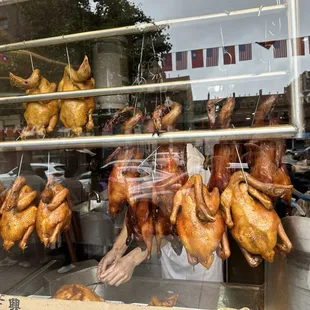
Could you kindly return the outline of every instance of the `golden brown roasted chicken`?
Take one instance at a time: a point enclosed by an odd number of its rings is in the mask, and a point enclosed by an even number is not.
[[[242,252],[251,267],[256,267],[262,262],[262,258],[270,262],[273,262],[276,247],[286,253],[290,252],[292,245],[285,232],[279,217],[273,209],[273,205],[272,200],[268,197],[283,197],[293,190],[291,185],[272,184],[259,181],[250,175],[245,173],[248,184],[246,184],[242,170],[234,173],[221,197],[221,202],[224,209],[225,219],[226,225],[230,228],[232,235],[239,245]],[[278,235],[281,241],[277,243]]]
[[[90,131],[94,128],[94,124],[93,120],[92,115],[95,109],[95,103],[93,97],[86,98],[64,99],[60,101],[61,109],[60,114],[60,118],[65,127],[71,129],[73,135],[80,136],[83,131],[84,126],[86,131]],[[70,66],[65,67],[64,73],[63,77],[58,86],[58,91],[69,91],[93,89],[95,86],[95,82],[93,78],[91,78],[91,69],[88,61],[88,57],[85,56],[84,60],[77,71],[69,67]]]
[[[81,284],[67,284],[62,286],[61,286],[56,293],[52,298],[55,299],[70,300],[87,301],[91,301],[104,302],[104,299],[100,297],[89,288]]]
[[[188,260],[190,264],[200,263],[208,269],[210,268],[214,260],[214,256],[213,252],[221,245],[221,249],[218,255],[223,259],[230,257],[230,250],[223,217],[219,210],[220,198],[218,189],[215,187],[211,193],[209,193],[207,187],[203,184],[201,175],[197,174],[192,176],[180,190],[176,194],[174,198],[174,206],[170,217],[171,223],[176,224],[178,234],[188,254]]]
[[[22,138],[35,135],[41,136],[45,137],[46,133],[51,133],[54,129],[58,121],[59,113],[59,109],[57,100],[48,100],[50,101],[29,102],[24,104],[25,111],[24,116],[27,123],[27,127],[23,131],[21,135]],[[10,72],[10,80],[12,85],[24,89],[26,92],[26,94],[39,94],[56,92],[57,87],[55,83],[51,83],[45,78],[41,74],[40,70],[35,69],[32,74],[28,79],[24,79],[15,75]]]
[[[4,242],[3,246],[5,250],[9,249],[19,240],[19,246],[23,251],[26,247],[27,241],[35,226],[37,207],[32,204],[38,192],[32,190],[26,183],[24,177],[17,177],[8,192],[2,206],[1,231],[1,236]]]
[[[148,306],[166,307],[174,307],[177,301],[179,295],[177,294],[172,294],[167,298],[162,300],[155,296],[152,297],[150,302],[149,302]]]
[[[208,186],[209,190],[213,190],[216,186],[219,189],[220,193],[225,189],[234,170],[230,168],[230,163],[238,162],[238,158],[236,149],[235,144],[231,143],[227,143],[223,142],[214,146],[214,155],[213,155],[211,175]],[[232,97],[225,99],[222,109],[216,118],[215,109],[215,104],[220,100],[209,100],[207,104],[207,111],[209,120],[210,128],[228,128],[230,124],[231,117],[235,106],[235,98]]]
[[[285,166],[282,162],[282,158],[285,152],[285,145],[283,140],[275,140],[269,141],[263,140],[265,141],[250,141],[246,146],[248,153],[248,162],[251,169],[251,175],[257,179],[263,182],[287,185],[291,185],[291,182]],[[275,125],[277,124],[275,120],[271,119],[266,120],[278,96],[272,95],[274,96],[270,96],[259,105],[255,114],[254,126]],[[283,198],[289,205],[291,200],[291,191]]]
[[[53,177],[51,176],[44,190],[41,195],[41,199],[38,207],[36,219],[36,230],[40,240],[46,247],[50,245],[55,243],[59,234],[69,229],[70,224],[71,220],[71,211],[69,205],[68,198],[69,190],[61,185],[54,182]]]

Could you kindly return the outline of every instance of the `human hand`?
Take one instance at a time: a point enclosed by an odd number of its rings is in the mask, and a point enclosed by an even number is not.
[[[101,260],[98,265],[97,273],[97,277],[99,281],[103,280],[103,276],[104,274],[111,265],[114,264],[121,258],[122,254],[114,249],[111,249]]]
[[[98,277],[100,280],[110,285],[115,285],[116,287],[120,285],[121,284],[128,282],[131,278],[135,267],[136,267],[135,260],[134,256],[128,254],[128,255],[125,256],[119,259],[115,259],[112,264],[109,264],[109,267],[104,271],[100,271],[100,278]],[[99,266],[98,268],[98,273],[99,275]]]

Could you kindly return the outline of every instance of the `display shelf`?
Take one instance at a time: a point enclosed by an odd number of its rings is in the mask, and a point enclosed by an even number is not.
[[[210,14],[206,15],[182,18],[167,20],[151,23],[143,23],[130,26],[107,29],[92,31],[78,33],[32,40],[8,44],[0,45],[0,52],[5,52],[23,49],[27,49],[37,47],[64,44],[87,40],[105,38],[110,37],[136,34],[150,32],[154,32],[167,27],[168,26],[183,23],[187,23],[201,21],[208,21],[231,18],[246,16],[259,16],[266,13],[273,13],[287,9],[287,4],[276,4],[278,5],[266,6],[261,6],[257,8],[243,9],[245,10],[226,11],[222,13]]]
[[[120,135],[98,136],[91,136],[71,138],[48,139],[26,140],[4,142],[0,142],[0,152],[13,151],[42,150],[62,149],[83,148],[99,148],[106,147],[129,146],[152,144],[185,143],[194,143],[198,141],[217,142],[221,140],[229,141],[240,140],[281,138],[285,139],[293,138],[296,132],[296,127],[289,125],[277,125],[279,126],[258,127],[250,128],[250,127],[226,129],[169,132],[160,135],[144,134]]]

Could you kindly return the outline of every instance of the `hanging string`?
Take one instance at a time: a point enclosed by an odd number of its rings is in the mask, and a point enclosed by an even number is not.
[[[248,184],[247,180],[243,166],[243,164],[241,160],[240,154],[238,149],[237,144],[235,141],[234,144],[235,148],[238,158],[241,168],[242,173],[246,184],[248,188]],[[232,128],[236,128],[235,127],[232,123]]]
[[[30,59],[32,70],[33,72],[34,70],[34,65],[33,61],[32,54],[33,53],[29,52]]]
[[[69,70],[69,73],[70,81],[72,81],[71,70],[71,66],[69,54],[68,48],[66,43],[66,53]]]
[[[20,160],[18,172],[17,176],[20,176],[22,164],[23,162],[23,158],[24,154],[22,153]]]

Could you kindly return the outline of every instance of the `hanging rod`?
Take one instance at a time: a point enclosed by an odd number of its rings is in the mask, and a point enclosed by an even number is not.
[[[224,83],[233,81],[244,80],[248,81],[250,80],[276,78],[290,74],[288,71],[277,71],[275,72],[269,72],[258,74],[247,74],[213,78],[200,79],[196,80],[178,81],[159,83],[137,85],[94,89],[88,90],[73,91],[49,93],[33,95],[12,96],[6,97],[0,97],[0,104],[20,103],[27,102],[33,102],[46,100],[59,99],[78,98],[89,97],[104,96],[128,94],[143,93],[161,92],[181,90],[186,90],[189,86],[194,85],[220,83]]]
[[[84,32],[66,35],[52,37],[7,44],[0,45],[0,52],[4,52],[23,49],[27,49],[36,47],[63,44],[87,40],[135,34],[158,31],[172,25],[182,23],[210,20],[225,18],[232,18],[242,16],[258,16],[264,13],[273,13],[287,8],[287,4],[278,4],[280,5],[262,6],[258,8],[254,8],[232,11],[227,11],[220,13],[198,16],[167,20],[151,23],[142,23],[130,26],[92,31]]]
[[[91,148],[97,148],[110,147],[125,146],[152,144],[185,143],[192,143],[196,141],[204,140],[207,142],[217,142],[221,140],[240,140],[281,138],[286,139],[293,138],[296,132],[296,128],[290,125],[276,125],[278,126],[256,127],[252,128],[250,127],[227,129],[170,132],[164,133],[159,136],[150,134],[113,135],[107,136],[91,136],[71,138],[45,139],[0,142],[0,152],[15,151],[45,150],[58,149]]]

